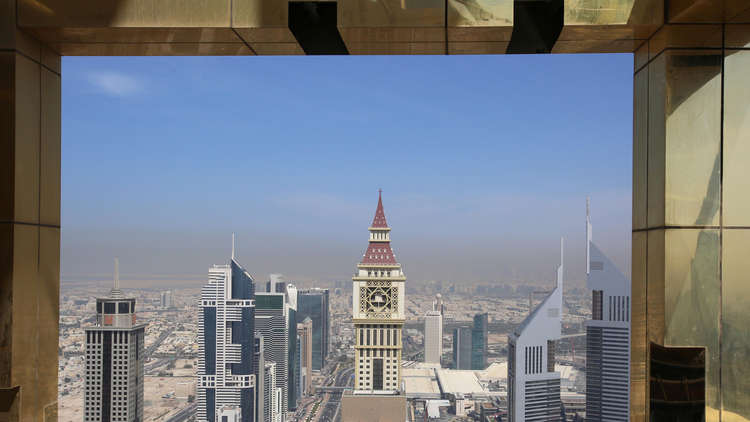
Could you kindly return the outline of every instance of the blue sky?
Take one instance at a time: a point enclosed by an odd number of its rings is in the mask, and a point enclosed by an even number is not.
[[[226,261],[232,231],[237,232],[240,259],[256,277],[265,278],[268,272],[281,272],[293,279],[347,279],[366,245],[366,230],[374,212],[378,188],[382,188],[387,215],[393,230],[394,248],[410,279],[441,279],[461,282],[526,280],[533,282],[553,277],[558,237],[569,238],[569,278],[581,279],[585,197],[591,194],[597,240],[624,266],[630,222],[632,132],[632,55],[608,55],[365,57],[317,57],[63,58],[62,269],[64,281],[109,273],[113,256],[120,256],[123,277],[157,275],[168,278],[203,277],[209,265]]]

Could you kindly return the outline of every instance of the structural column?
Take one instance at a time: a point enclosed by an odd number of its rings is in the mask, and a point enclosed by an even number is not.
[[[60,56],[16,28],[16,1],[0,0],[0,420],[41,422],[57,420],[57,405],[60,227]]]
[[[684,24],[663,26],[635,54],[634,99],[632,325],[631,380],[631,421],[664,420],[696,420],[705,414],[705,421],[750,421],[750,333],[750,229],[750,26],[735,24]]]

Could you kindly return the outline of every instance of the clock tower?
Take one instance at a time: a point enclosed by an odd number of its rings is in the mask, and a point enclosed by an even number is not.
[[[396,259],[390,243],[390,229],[387,224],[382,202],[382,192],[380,192],[375,216],[369,230],[369,244],[353,278],[353,320],[355,331],[355,390],[362,391],[399,392],[401,382],[401,374],[402,330],[405,319],[404,306],[406,277]]]

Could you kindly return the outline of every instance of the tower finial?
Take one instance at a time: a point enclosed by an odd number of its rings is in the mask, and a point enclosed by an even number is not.
[[[588,195],[586,198],[586,212],[587,218],[590,217],[590,198]]]
[[[113,289],[114,291],[118,291],[120,287],[119,272],[119,260],[116,256],[114,259],[114,284]]]
[[[232,244],[231,255],[231,259],[234,260],[235,258],[235,234],[233,231],[232,236]]]

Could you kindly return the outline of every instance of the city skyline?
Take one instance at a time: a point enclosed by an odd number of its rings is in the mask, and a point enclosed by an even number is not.
[[[391,209],[391,220],[403,228],[396,239],[413,281],[437,279],[464,282],[485,281],[544,280],[549,268],[537,268],[537,257],[553,261],[552,232],[564,235],[573,244],[585,241],[580,233],[581,199],[590,194],[602,215],[598,225],[603,247],[619,266],[628,268],[631,209],[631,76],[624,65],[629,56],[608,55],[595,57],[551,56],[521,60],[515,57],[413,58],[354,58],[316,63],[303,78],[293,72],[294,58],[245,61],[231,58],[109,59],[64,58],[67,78],[63,81],[62,281],[93,279],[107,273],[96,257],[120,256],[131,271],[122,278],[178,279],[201,276],[205,266],[222,259],[227,233],[238,232],[238,252],[256,277],[279,271],[290,279],[345,280],[361,249],[358,235],[370,207],[368,197],[381,187],[398,206]],[[378,149],[392,151],[395,159],[382,162],[377,176],[360,171],[363,157]],[[247,94],[272,101],[267,109],[249,103],[243,122],[225,123]],[[585,280],[584,258],[573,253],[566,278],[582,287]],[[219,210],[204,199],[213,195],[234,197],[244,212]],[[220,168],[207,152],[230,148],[242,159]],[[569,84],[533,83],[550,66],[556,66]],[[460,73],[492,82],[466,91]],[[574,91],[586,108],[571,107],[565,98]],[[583,113],[591,122],[584,132],[574,121]],[[114,117],[106,122],[89,121],[103,112]],[[98,192],[95,202],[80,197],[87,192]],[[98,135],[106,129],[110,135],[104,142]],[[367,88],[358,85],[362,77],[370,81]],[[438,96],[435,85],[449,89]],[[152,149],[157,139],[170,141]],[[451,230],[434,230],[447,222]],[[310,82],[317,79],[329,92]],[[330,240],[320,245],[320,235]]]

